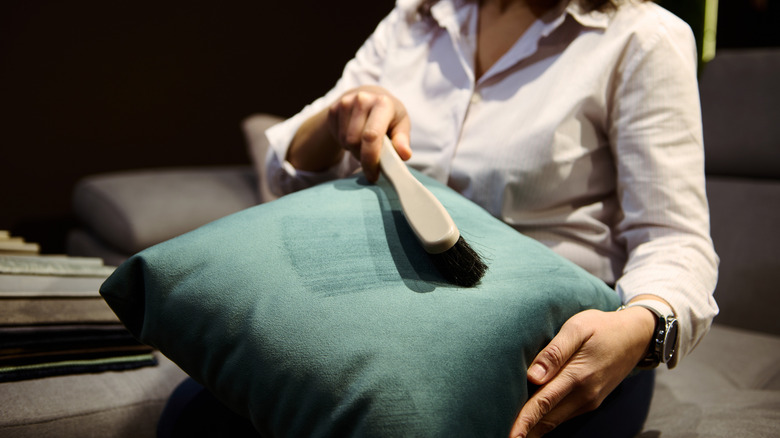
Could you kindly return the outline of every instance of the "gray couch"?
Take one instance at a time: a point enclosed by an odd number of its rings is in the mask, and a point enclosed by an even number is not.
[[[716,296],[722,310],[711,331],[694,352],[674,370],[659,370],[654,401],[642,438],[705,437],[780,437],[780,320],[774,314],[780,301],[780,235],[774,228],[780,221],[780,125],[780,50],[720,52],[700,77],[707,152],[708,193],[712,217],[712,235],[722,261]],[[92,176],[82,181],[74,192],[74,208],[83,226],[70,234],[68,245],[71,255],[102,256],[109,264],[118,264],[131,254],[230,213],[273,198],[257,180],[254,168],[247,167],[231,168],[191,168],[145,170]],[[0,423],[0,436],[47,436],[46,431],[61,430],[56,436],[150,436],[166,396],[185,375],[163,357],[161,367],[130,372],[48,379],[50,384],[34,381],[0,386],[4,401]],[[270,115],[255,115],[242,124],[252,154],[263,155],[266,146],[263,131],[279,119]],[[69,385],[82,386],[97,381],[95,393],[68,391]],[[9,409],[6,394],[11,394],[14,407]]]
[[[780,84],[780,49],[743,51],[721,51],[702,73],[700,83],[706,154],[707,189],[711,212],[711,233],[721,261],[718,284],[715,295],[721,310],[711,331],[692,354],[675,369],[660,371],[650,417],[642,437],[780,437],[780,321],[776,310],[780,304],[780,233],[776,230],[780,220]]]

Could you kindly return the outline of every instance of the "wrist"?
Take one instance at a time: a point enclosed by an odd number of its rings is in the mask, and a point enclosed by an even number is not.
[[[653,312],[646,308],[639,306],[635,306],[631,307],[627,307],[620,309],[638,322],[642,339],[648,341],[648,344],[652,340],[656,326],[657,318]]]
[[[636,365],[643,360],[647,355],[654,338],[657,319],[651,311],[642,307],[633,307],[629,308],[622,306],[617,311],[624,319],[623,327],[631,333],[631,344],[625,346],[626,352],[632,359]]]

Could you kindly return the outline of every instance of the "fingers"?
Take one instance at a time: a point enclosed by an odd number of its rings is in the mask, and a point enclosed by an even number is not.
[[[410,122],[405,109],[402,104],[385,90],[378,87],[362,87],[345,94],[330,107],[328,115],[328,124],[334,138],[360,161],[368,181],[376,181],[379,173],[379,158],[384,136],[389,135],[397,149],[400,157],[405,160],[410,158],[411,154],[409,143]]]
[[[582,400],[579,393],[573,394],[580,386],[582,376],[576,373],[579,364],[575,357],[582,351],[583,346],[592,336],[591,329],[578,318],[572,318],[564,324],[560,331],[542,351],[534,359],[528,369],[528,380],[541,387],[523,406],[511,430],[510,437],[538,437],[554,429],[557,425],[588,408]]]
[[[582,346],[590,336],[589,329],[581,325],[575,319],[571,319],[563,325],[560,331],[552,340],[534,359],[528,369],[528,379],[533,383],[537,385],[542,385],[546,383],[559,372],[568,361]]]
[[[583,413],[596,409],[613,389],[629,374],[646,350],[651,334],[646,326],[651,325],[653,321],[645,321],[645,309],[635,308],[635,312],[604,312],[589,310],[578,313],[568,320],[549,344],[538,354],[529,367],[528,380],[540,386],[537,392],[530,397],[519,413],[511,431],[510,437],[536,438],[548,432],[563,422]]]
[[[518,437],[531,438],[539,437],[551,431],[561,423],[578,414],[585,411],[578,400],[577,396],[572,394],[577,387],[576,379],[566,373],[561,373],[535,393],[524,405],[516,420],[510,433],[510,437]]]
[[[390,124],[393,119],[395,110],[391,99],[387,96],[377,96],[370,100],[371,108],[364,125],[360,139],[360,159],[366,178],[372,182],[378,179],[380,153],[383,143],[383,137],[387,134]],[[363,95],[359,94],[358,98],[359,102]]]

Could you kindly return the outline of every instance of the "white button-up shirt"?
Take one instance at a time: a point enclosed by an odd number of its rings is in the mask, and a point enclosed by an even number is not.
[[[441,0],[431,9],[432,21],[418,18],[415,0],[400,0],[346,67],[336,87],[295,116],[266,132],[271,144],[266,173],[273,191],[285,193],[353,172],[358,164],[346,153],[343,163],[324,173],[299,172],[283,159],[299,125],[350,89],[367,83],[383,86],[403,102],[412,119],[410,165],[447,184],[522,233],[537,239],[615,287],[625,302],[642,293],[660,296],[671,304],[681,322],[677,359],[688,353],[706,332],[718,308],[713,299],[718,260],[709,237],[708,208],[705,193],[701,122],[696,72],[697,66],[695,42],[688,25],[653,3],[626,2],[613,13],[583,12],[574,2],[537,20],[502,58],[476,81],[474,72],[478,3],[466,0]]]

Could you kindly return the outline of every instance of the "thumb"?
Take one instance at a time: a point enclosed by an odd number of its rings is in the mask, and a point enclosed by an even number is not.
[[[563,326],[560,331],[551,341],[535,358],[532,362],[527,371],[528,378],[533,384],[540,385],[547,383],[553,377],[558,374],[560,370],[581,347],[587,339],[587,338],[571,318]]]
[[[412,153],[410,145],[410,125],[408,117],[404,118],[393,127],[389,133],[389,136],[395,148],[402,160],[406,161],[411,157]]]

